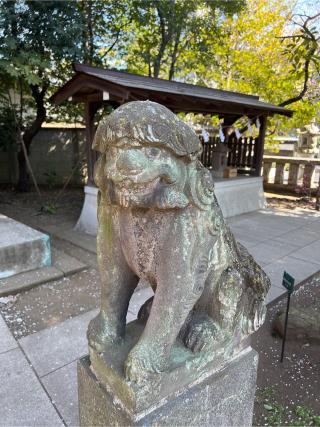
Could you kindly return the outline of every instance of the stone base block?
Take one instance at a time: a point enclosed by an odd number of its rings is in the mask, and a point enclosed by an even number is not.
[[[3,215],[0,215],[0,280],[19,273],[41,268],[51,266],[51,249],[49,236],[38,231]]]
[[[169,394],[165,394],[165,390],[159,390],[158,394],[166,396],[159,400],[154,400],[153,404],[143,408],[147,400],[145,392],[151,389],[146,384],[146,391],[127,381],[123,378],[122,385],[116,384],[112,375],[102,383],[98,380],[91,366],[89,356],[82,358],[78,363],[79,409],[81,426],[204,426],[251,426],[252,420],[256,381],[258,357],[257,353],[248,346],[221,369],[210,369],[203,375],[189,383],[183,378],[177,378],[173,383]],[[187,371],[195,369],[187,367]]]
[[[84,202],[80,216],[78,221],[75,227],[75,229],[86,233],[92,235],[96,235],[97,231],[98,222],[97,221],[97,200],[98,188],[94,186],[84,186],[85,197]]]
[[[262,209],[266,207],[266,202],[263,187],[263,177],[246,177],[240,176],[235,178],[225,179],[220,180],[214,179],[215,185],[215,193],[224,217],[226,218]]]

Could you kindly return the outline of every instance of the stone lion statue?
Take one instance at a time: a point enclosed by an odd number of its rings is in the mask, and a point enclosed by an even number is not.
[[[194,353],[220,354],[240,345],[244,338],[259,328],[265,317],[264,299],[270,286],[269,279],[243,246],[237,243],[225,222],[215,196],[211,174],[198,160],[202,148],[198,137],[192,129],[164,106],[148,101],[137,101],[124,104],[102,120],[97,130],[93,146],[101,155],[95,166],[95,181],[99,189],[97,251],[102,285],[100,314],[89,323],[88,334],[89,346],[99,351],[112,343],[118,342],[124,337],[127,311],[130,299],[140,279],[147,281],[154,291],[154,297],[145,303],[139,314],[140,320],[146,322],[142,335],[129,354],[125,364],[125,373],[128,380],[138,382],[151,373],[158,373],[168,369],[171,348],[177,339],[183,341],[184,345]]]

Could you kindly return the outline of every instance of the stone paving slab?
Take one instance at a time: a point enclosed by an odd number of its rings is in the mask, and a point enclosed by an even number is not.
[[[0,316],[0,354],[16,348],[18,347],[17,341],[15,340],[5,322],[1,315]]]
[[[81,248],[93,253],[96,253],[96,237],[85,233],[78,230],[70,229],[66,229],[62,230],[60,229],[56,229],[53,233],[55,236],[63,240],[66,240]]]
[[[41,381],[51,398],[54,402],[64,420],[68,426],[79,426],[78,403],[78,394],[77,371],[77,360],[41,378]]]
[[[295,251],[300,248],[297,246],[292,244],[288,245],[287,243],[281,242],[274,240],[270,240],[268,241],[262,242],[251,248],[251,253],[254,257],[257,262],[263,267],[284,257]],[[250,248],[248,248],[248,249],[250,253]]]
[[[243,245],[249,250],[249,249],[254,247],[266,240],[263,238],[256,238],[256,236],[252,237],[247,235],[247,234],[245,231],[233,230],[232,231],[237,241]]]
[[[310,229],[306,227],[301,227],[303,228],[298,228],[287,233],[283,234],[278,237],[277,237],[273,240],[284,243],[289,246],[293,245],[297,247],[303,247],[315,241],[319,240],[319,236],[315,233],[315,231]],[[320,229],[320,224],[319,227]]]
[[[305,260],[309,262],[312,262],[319,265],[319,270],[320,268],[320,241],[318,240],[296,251],[292,254],[295,258],[297,258],[301,260]]]
[[[257,261],[264,269],[271,279],[272,286],[267,297],[267,303],[278,297],[282,292],[282,288],[281,284],[284,270],[288,271],[296,280],[296,284],[320,270],[320,214],[317,212],[293,211],[268,209],[232,218],[230,226],[239,242],[244,244]]]
[[[78,405],[77,370],[77,362],[76,360],[57,369],[52,372],[41,377],[41,381],[68,426],[79,426]],[[131,308],[138,312],[141,305],[150,297],[150,293],[138,291]],[[70,330],[70,323],[73,319],[60,324],[60,333],[63,333],[63,330]],[[136,315],[128,311],[127,322],[130,322],[136,319]],[[79,320],[85,324],[83,326],[85,330],[87,326],[87,318],[83,317]],[[97,310],[91,311],[90,317],[95,317]],[[87,352],[85,332],[84,334],[86,354]],[[34,338],[41,333],[41,332],[34,334]],[[37,369],[38,363],[34,369],[39,370]],[[79,359],[82,355],[84,354],[79,354]],[[63,351],[62,347],[59,351]]]
[[[264,267],[265,272],[267,273],[270,278],[272,283],[272,287],[276,286],[281,287],[282,280],[284,271],[288,272],[296,279],[295,283],[297,284],[308,277],[314,274],[320,270],[319,264],[297,259],[292,255],[291,255],[278,260]]]
[[[52,427],[64,425],[62,421],[37,378],[20,349],[15,349],[0,355],[0,389],[1,405],[0,426],[8,427],[11,426],[48,426]]]
[[[266,301],[265,299],[266,304],[268,304],[277,298],[281,295],[287,292],[285,288],[280,285],[281,286],[277,286],[273,284],[270,289],[266,297]]]
[[[87,267],[88,266],[77,259],[67,254],[66,253],[53,248],[52,253],[53,266],[64,273],[64,275],[68,275],[76,273],[80,271],[81,271]]]
[[[87,346],[86,331],[89,321],[97,314],[98,310],[94,310],[70,319],[34,334],[22,338],[18,341],[40,377],[41,377],[69,363],[88,353]]]
[[[88,353],[87,345],[86,332],[89,321],[99,312],[96,309],[70,319],[34,334],[29,335],[20,339],[19,342],[35,369],[40,378],[74,361]],[[133,313],[129,313],[127,317],[128,322],[133,320],[137,317]]]

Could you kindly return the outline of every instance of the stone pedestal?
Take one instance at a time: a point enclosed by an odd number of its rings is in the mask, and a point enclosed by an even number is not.
[[[114,347],[104,353],[91,352],[91,356],[82,358],[78,363],[80,426],[192,426],[251,426],[255,391],[258,356],[249,346],[239,352],[226,363],[220,358],[210,362],[203,360],[201,354],[195,355],[178,342],[173,348],[171,370],[165,373],[154,375],[144,384],[140,385],[125,381],[123,370],[123,363],[131,347],[139,336],[134,321],[124,343]]]

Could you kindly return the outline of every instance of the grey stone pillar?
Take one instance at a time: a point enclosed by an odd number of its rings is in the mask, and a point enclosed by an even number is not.
[[[127,342],[132,341],[130,338],[123,344],[105,353],[99,353],[91,352],[91,357],[84,357],[78,363],[79,402],[80,410],[80,423],[81,427],[90,426],[245,426],[251,426],[256,383],[258,354],[248,346],[231,358],[227,364],[220,363],[220,365],[209,363],[202,367],[196,367],[195,359],[199,363],[201,356],[195,355],[177,343],[173,350],[173,363],[170,371],[160,374],[156,374],[145,383],[140,385],[125,380],[123,369],[123,364],[130,346]]]

